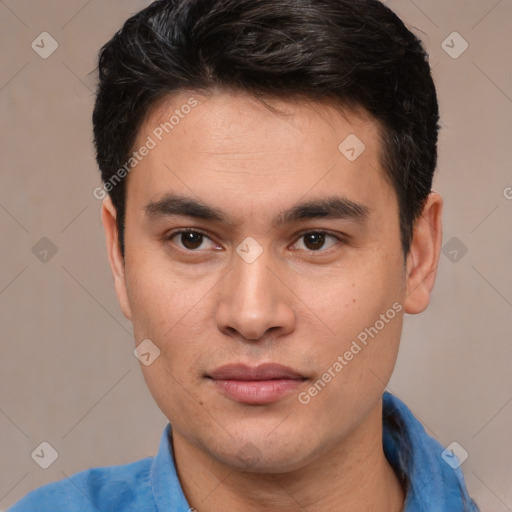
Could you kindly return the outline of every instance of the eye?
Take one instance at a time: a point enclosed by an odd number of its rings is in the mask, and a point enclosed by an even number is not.
[[[166,236],[164,240],[169,241],[176,239],[180,242],[173,242],[181,249],[192,252],[199,252],[200,249],[205,250],[209,248],[204,246],[205,240],[209,240],[211,244],[210,249],[214,249],[217,245],[203,232],[188,228],[183,230],[176,231]],[[339,237],[324,231],[309,231],[300,235],[299,239],[294,245],[298,244],[300,240],[304,240],[303,247],[299,247],[299,250],[305,250],[311,252],[326,252],[331,248],[335,246],[339,243],[343,243],[343,240]],[[329,238],[333,241],[329,247],[325,248],[326,242]]]
[[[336,241],[330,246],[333,247],[338,243],[342,242],[342,239],[334,235],[328,233],[324,231],[312,231],[301,234],[299,240],[304,239],[303,246],[309,251],[317,252],[324,247],[326,242],[326,238],[328,237]],[[326,248],[329,249],[330,247]]]
[[[180,241],[181,245],[177,244],[179,248],[189,251],[197,251],[203,244],[205,238],[211,241],[213,246],[216,247],[206,234],[192,229],[183,230],[177,231],[165,237],[165,239],[170,241],[176,238]]]

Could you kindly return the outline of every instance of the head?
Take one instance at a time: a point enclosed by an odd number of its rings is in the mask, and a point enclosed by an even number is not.
[[[437,268],[441,236],[441,198],[430,190],[437,157],[438,106],[427,58],[420,42],[388,8],[376,0],[171,0],[155,2],[128,20],[99,53],[99,85],[93,117],[95,146],[106,193],[102,211],[115,287],[123,313],[133,322],[136,345],[149,338],[160,354],[143,372],[154,399],[172,424],[175,434],[220,461],[258,471],[283,471],[299,467],[348,436],[371,415],[391,375],[397,355],[404,312],[417,314],[427,307]],[[266,362],[290,366],[298,375],[294,387],[270,402],[236,401],[214,377],[219,368],[232,362],[254,367]],[[245,456],[248,445],[258,454],[257,458]]]

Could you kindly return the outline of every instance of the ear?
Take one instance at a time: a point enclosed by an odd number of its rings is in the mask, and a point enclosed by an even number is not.
[[[406,297],[404,303],[405,313],[416,314],[425,310],[429,304],[431,291],[434,285],[438,266],[442,242],[442,212],[443,200],[438,193],[431,191],[426,201],[421,215],[414,224],[413,237],[409,253],[407,257],[406,272]]]
[[[132,320],[126,286],[124,261],[121,255],[116,220],[117,213],[109,195],[104,198],[102,205],[101,217],[106,237],[106,242],[107,254],[114,280],[114,285],[117,297],[122,311],[126,318]]]

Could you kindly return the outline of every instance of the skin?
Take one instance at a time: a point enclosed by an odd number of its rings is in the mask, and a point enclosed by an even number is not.
[[[326,103],[271,99],[265,101],[285,113],[278,116],[248,94],[215,91],[207,96],[182,90],[153,110],[140,130],[134,147],[139,148],[154,129],[192,96],[200,103],[127,175],[126,203],[125,262],[120,255],[115,211],[108,196],[103,202],[102,217],[116,292],[123,314],[133,322],[136,345],[148,337],[160,350],[160,357],[141,369],[152,396],[173,427],[172,441],[179,477],[189,504],[199,512],[226,511],[367,511],[396,512],[402,510],[405,495],[382,449],[382,394],[395,366],[404,313],[416,314],[427,308],[440,255],[442,198],[432,191],[415,226],[413,241],[405,263],[400,242],[397,198],[381,167],[379,132],[374,120],[362,111],[340,110]],[[307,377],[297,390],[267,405],[245,405],[223,396],[205,375],[223,364],[240,362],[253,366],[269,361],[289,366]],[[272,222],[279,212],[305,200],[325,197],[337,193],[369,208],[367,220],[316,218],[274,228]],[[169,192],[186,194],[223,210],[233,225],[180,216],[151,217],[144,207]],[[307,405],[299,402],[297,393],[307,391],[350,346],[359,333],[376,322],[397,301],[403,308]],[[352,132],[367,146],[357,160],[349,161],[337,147]],[[263,248],[260,257],[248,264],[235,250],[249,235]],[[195,228],[207,234],[193,247],[180,235],[165,241],[165,236],[181,228]],[[306,233],[322,230],[343,238],[343,243],[328,235],[316,250]]]

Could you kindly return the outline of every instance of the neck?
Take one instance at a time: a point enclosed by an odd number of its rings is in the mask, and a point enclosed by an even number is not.
[[[311,462],[293,472],[272,474],[266,473],[243,472],[224,464],[190,443],[177,432],[173,432],[173,448],[178,475],[185,495],[192,509],[198,512],[240,511],[249,512],[268,510],[275,512],[295,512],[302,509],[311,512],[338,512],[342,510],[353,512],[402,512],[405,496],[397,476],[385,457],[382,440],[382,400],[378,405],[350,436],[337,446],[331,446]]]

